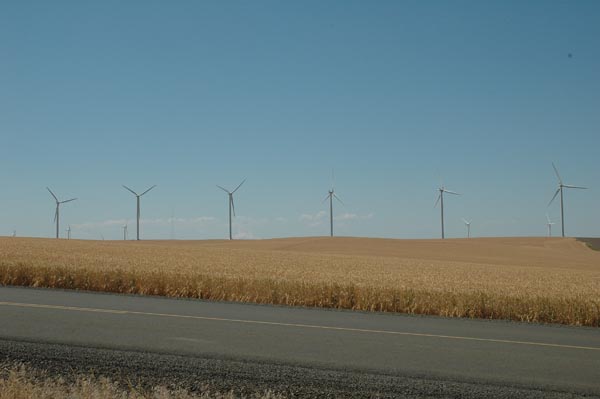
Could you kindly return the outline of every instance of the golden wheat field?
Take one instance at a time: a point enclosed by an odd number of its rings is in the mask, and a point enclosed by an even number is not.
[[[463,317],[505,319],[600,327],[600,253],[573,239],[549,238],[490,238],[435,240],[409,240],[317,237],[243,241],[92,241],[16,238],[0,238],[0,284],[75,289],[234,301]]]

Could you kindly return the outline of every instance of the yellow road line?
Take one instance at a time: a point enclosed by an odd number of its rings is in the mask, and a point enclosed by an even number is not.
[[[600,351],[600,347],[595,347],[559,344],[525,341],[457,336],[435,334],[380,330],[316,325],[292,323],[262,321],[256,320],[235,319],[214,317],[147,312],[124,310],[79,307],[55,305],[38,304],[11,302],[0,302],[0,306],[12,306],[17,307],[59,310],[127,315],[135,315],[189,319],[251,324],[317,329],[365,333],[434,338],[499,343],[547,347],[584,350]]]

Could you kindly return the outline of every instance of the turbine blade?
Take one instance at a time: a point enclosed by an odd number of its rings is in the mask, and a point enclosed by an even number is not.
[[[138,194],[134,191],[128,187],[124,185],[122,185],[122,186],[136,196],[138,196]]]
[[[328,199],[330,199],[328,198],[332,195],[330,194],[328,194],[324,199],[322,202],[323,203]]]
[[[58,215],[58,204],[55,211],[54,219],[53,222],[56,222]]]
[[[232,194],[236,192],[244,183],[246,180],[245,178],[232,192]]]
[[[587,187],[576,186],[568,185],[563,185],[563,187],[567,188],[582,189],[587,189]]]
[[[334,168],[332,168],[331,181],[331,187],[332,191],[334,190],[334,186],[335,182],[334,177]]]
[[[551,221],[547,213],[546,215],[548,224],[551,224]]]
[[[46,187],[47,189],[51,194],[58,203],[59,201],[55,194],[47,187]]]
[[[342,205],[345,205],[341,199],[334,193],[335,194],[332,194],[334,198],[338,200]]]
[[[551,200],[548,204],[548,206],[550,206],[559,193],[560,192],[560,188],[558,189],[557,189],[554,195]]]
[[[226,189],[218,185],[216,185],[216,186],[224,191],[229,194],[230,192]]]
[[[466,221],[463,217],[462,220],[467,226],[469,223],[468,221],[467,223],[467,219]]]
[[[454,192],[449,190],[443,189],[444,192],[455,195],[461,195],[460,193]]]
[[[230,196],[230,200],[232,208],[234,218],[236,216],[235,211],[235,207],[234,203],[233,196]]]
[[[434,208],[437,207],[438,204],[441,198],[442,194],[442,193],[441,191],[438,197],[434,206]]]
[[[562,184],[562,180],[556,167],[553,162],[552,164],[553,168],[558,179],[560,184]]]
[[[61,204],[69,202],[76,200],[77,200],[77,198],[73,198],[68,200],[62,201],[60,202]]]
[[[140,193],[140,197],[144,195],[150,191],[157,186],[155,185],[153,185],[153,186],[149,188],[141,194]]]

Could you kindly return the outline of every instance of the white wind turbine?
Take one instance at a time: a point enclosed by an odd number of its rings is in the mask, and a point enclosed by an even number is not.
[[[551,220],[548,215],[547,213],[546,215],[547,221],[548,237],[552,237],[552,225],[556,224],[553,222],[551,222]]]
[[[561,223],[562,237],[565,237],[564,213],[563,189],[563,188],[582,189],[588,189],[584,187],[569,185],[565,185],[562,180],[557,169],[553,162],[552,165],[558,179],[559,184],[557,189],[552,199],[548,205],[549,207],[560,192],[561,219]]]
[[[137,202],[137,219],[136,225],[137,229],[136,234],[137,234],[135,239],[140,240],[140,232],[139,228],[140,220],[140,198],[151,190],[157,186],[155,185],[154,185],[146,190],[142,194],[138,194],[127,186],[123,185],[124,188],[132,193],[132,194],[136,196]]]
[[[58,240],[59,236],[59,216],[60,218],[59,211],[60,205],[66,203],[76,200],[78,198],[73,198],[68,200],[60,201],[58,199],[56,195],[47,187],[47,189],[55,200],[56,202],[56,207],[54,220],[56,223],[56,237]]]
[[[439,191],[439,195],[435,204],[434,206],[435,208],[439,202],[441,206],[441,234],[443,240],[445,238],[444,227],[444,199],[443,194],[446,193],[454,195],[459,195],[461,194],[448,190],[442,185],[438,190]]]
[[[71,228],[69,224],[67,230],[66,228],[67,235],[67,239],[71,239]]]
[[[470,238],[470,231],[471,221],[467,221],[467,220],[463,218],[462,220],[464,223],[467,229],[467,238]]]
[[[331,188],[328,192],[328,194],[322,202],[323,204],[328,198],[329,200],[330,216],[330,235],[332,238],[334,234],[333,231],[333,198],[334,198],[338,201],[343,205],[344,205],[340,198],[335,194],[334,188],[333,175],[333,170],[332,172],[332,184]]]
[[[246,180],[245,178],[234,190],[230,192],[230,191],[218,185],[216,186],[227,193],[228,195],[229,201],[228,199],[229,207],[229,239],[232,240],[232,212],[234,217],[235,215],[235,208],[234,204],[233,195],[244,183]]]
[[[122,226],[123,232],[123,240],[127,240],[128,231],[128,227],[127,222],[126,224]]]

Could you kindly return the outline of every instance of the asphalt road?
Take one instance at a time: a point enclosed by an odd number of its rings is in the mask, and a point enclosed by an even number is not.
[[[565,392],[600,395],[600,333],[599,329],[539,325],[511,322],[419,317],[398,315],[211,302],[7,287],[0,287],[0,340],[6,343],[6,351],[14,349],[17,342],[39,345],[57,345],[182,356],[189,358],[225,359],[242,364],[262,364],[271,367],[297,367],[350,373],[405,377],[416,381],[420,379],[520,389],[534,389],[538,392]]]

